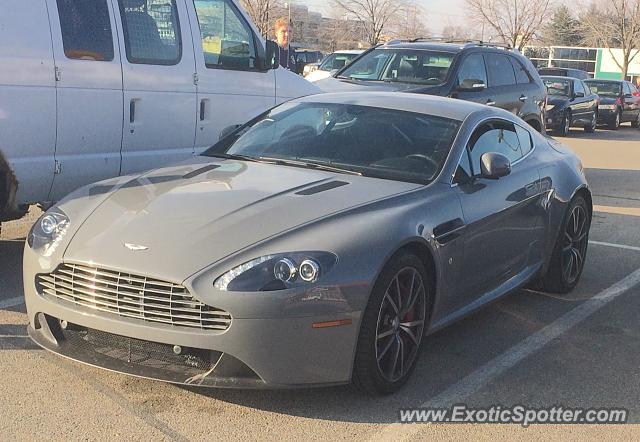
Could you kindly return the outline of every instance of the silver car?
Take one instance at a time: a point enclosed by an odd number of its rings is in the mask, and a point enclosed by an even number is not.
[[[592,209],[590,193],[579,158],[560,144],[541,135],[509,112],[463,101],[402,93],[348,93],[311,96],[282,104],[234,131],[199,157],[179,165],[98,183],[78,190],[45,213],[30,232],[24,253],[24,276],[30,338],[45,349],[85,363],[133,375],[182,384],[223,387],[296,387],[354,383],[368,393],[391,393],[403,385],[414,369],[424,337],[527,283],[552,292],[569,292],[578,282],[585,262]]]

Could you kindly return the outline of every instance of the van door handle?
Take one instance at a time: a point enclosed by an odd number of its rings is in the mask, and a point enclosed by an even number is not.
[[[135,122],[136,101],[135,99],[131,99],[130,102],[130,106],[129,111],[130,115],[130,119],[129,119],[131,124]]]
[[[487,99],[486,105],[490,106],[494,106],[496,104],[495,101],[494,101],[490,99],[488,101]]]
[[[528,98],[527,96],[522,95],[519,99],[521,102],[525,102]]]
[[[200,121],[204,121],[205,117],[205,113],[206,105],[204,98],[202,101],[201,99],[200,106],[199,117]]]

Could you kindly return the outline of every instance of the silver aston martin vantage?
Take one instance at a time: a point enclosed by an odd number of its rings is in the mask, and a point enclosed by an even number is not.
[[[412,374],[426,335],[529,283],[549,292],[568,292],[577,285],[585,262],[593,203],[580,160],[563,145],[541,135],[509,112],[473,103],[421,95],[393,93],[349,93],[311,96],[280,105],[235,130],[199,157],[179,165],[97,183],[78,190],[46,212],[30,231],[24,253],[24,283],[31,339],[49,351],[89,364],[133,375],[181,384],[221,387],[298,387],[353,383],[368,393],[394,393]]]

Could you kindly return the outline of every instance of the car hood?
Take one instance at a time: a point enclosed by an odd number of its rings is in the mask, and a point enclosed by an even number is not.
[[[424,90],[426,86],[399,82],[369,81],[352,80],[330,77],[325,79],[314,82],[314,84],[324,92],[341,92],[364,91],[370,91],[374,92],[378,91],[393,92],[415,90],[417,89]]]
[[[271,237],[328,216],[419,187],[415,184],[278,165],[200,157],[185,164],[157,170],[134,179],[115,190],[95,208],[78,229],[66,249],[63,260],[179,282],[226,257]],[[124,245],[130,244],[137,252]]]

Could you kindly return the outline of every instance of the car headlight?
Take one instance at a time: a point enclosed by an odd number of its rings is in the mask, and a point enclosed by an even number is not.
[[[547,104],[546,107],[546,111],[550,111],[554,109],[555,107],[555,105],[551,104]]]
[[[37,251],[42,251],[43,256],[51,256],[68,230],[70,221],[67,215],[61,210],[57,208],[52,208],[41,216],[32,227],[28,235],[27,242],[30,248]]]
[[[337,261],[337,256],[328,252],[296,252],[282,254],[266,255],[247,262],[232,269],[221,276],[214,283],[214,288],[223,291],[238,291],[245,292],[282,290],[315,283],[332,269]]]

